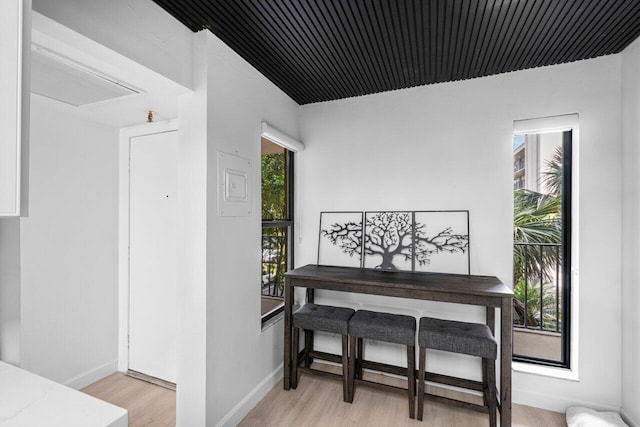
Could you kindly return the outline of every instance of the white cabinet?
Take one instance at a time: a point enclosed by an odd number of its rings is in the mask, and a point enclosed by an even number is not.
[[[31,0],[1,0],[0,5],[0,65],[0,123],[0,217],[7,216],[19,216],[21,211],[21,162],[22,140],[26,135],[28,127],[28,91],[29,83],[28,74],[30,53],[29,40],[31,5]]]
[[[83,427],[89,426],[122,427],[128,426],[128,412],[124,409],[98,399],[89,395],[54,382],[24,370],[0,361],[0,426],[50,426]]]

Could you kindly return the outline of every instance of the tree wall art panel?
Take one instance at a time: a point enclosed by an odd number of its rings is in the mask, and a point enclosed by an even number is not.
[[[398,270],[405,271],[412,271],[413,233],[413,211],[378,211],[365,213],[364,252],[364,267],[392,271]]]
[[[469,211],[415,211],[414,216],[415,237],[414,242],[414,270],[418,272],[432,272],[462,274],[470,274],[469,257]]]
[[[318,265],[353,267],[362,267],[363,233],[363,212],[320,212],[320,226],[318,252]]]

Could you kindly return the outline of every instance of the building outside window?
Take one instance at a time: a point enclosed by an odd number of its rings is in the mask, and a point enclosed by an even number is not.
[[[514,244],[513,248],[514,284],[514,360],[552,366],[570,368],[571,272],[571,182],[573,131],[565,128],[516,133],[513,138]]]

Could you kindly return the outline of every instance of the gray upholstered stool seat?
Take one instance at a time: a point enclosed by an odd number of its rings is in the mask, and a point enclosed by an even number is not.
[[[410,316],[363,310],[358,310],[349,323],[349,335],[360,338],[371,339],[386,342],[415,346],[416,323],[416,319]]]
[[[356,311],[349,308],[320,305],[308,303],[292,315],[293,337],[293,366],[291,384],[294,390],[297,386],[299,369],[306,373],[327,374],[327,373],[311,368],[312,356],[322,359],[341,362],[343,370],[342,375],[337,375],[343,381],[343,400],[348,401],[348,328],[349,321]],[[311,331],[319,331],[340,334],[342,338],[342,352],[340,356],[313,351],[313,341]],[[304,362],[305,366],[300,368],[298,359],[299,347],[299,329],[305,330]]]
[[[490,330],[488,325],[424,317],[420,319],[420,327],[418,339],[419,346],[427,348],[469,355],[491,359],[496,359],[497,355],[497,343]]]
[[[416,319],[410,316],[363,310],[358,310],[349,321],[349,338],[350,342],[349,365],[349,402],[353,401],[355,390],[356,375],[359,383],[372,383],[363,379],[362,374],[363,366],[384,372],[406,375],[408,381],[407,392],[409,404],[409,418],[415,418],[415,349]],[[368,339],[403,345],[407,347],[407,369],[365,361],[363,349],[363,339]],[[384,387],[384,384],[374,383],[379,387]],[[358,365],[356,369],[356,360]]]
[[[346,335],[348,334],[348,326],[350,318],[354,315],[355,310],[348,308],[328,306],[312,304],[306,304],[299,310],[293,314],[293,327],[309,330],[321,331]]]
[[[482,358],[482,383],[460,379],[458,386],[470,388],[483,391],[484,406],[478,407],[489,413],[490,427],[496,427],[496,410],[497,406],[495,376],[495,360],[497,356],[497,343],[489,326],[483,324],[471,323],[423,317],[419,323],[418,343],[420,348],[419,357],[418,412],[417,420],[422,420],[424,408],[425,387],[426,348],[474,356]],[[439,398],[442,400],[452,400]]]

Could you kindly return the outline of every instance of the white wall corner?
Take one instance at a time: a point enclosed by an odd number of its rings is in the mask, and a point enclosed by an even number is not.
[[[74,389],[79,390],[108,376],[118,371],[118,360],[113,360],[93,369],[84,372],[62,382],[62,384]]]
[[[513,390],[513,403],[530,406],[556,412],[565,413],[568,407],[578,406],[590,408],[599,411],[605,411],[618,412],[620,408],[616,406],[604,405],[603,404],[586,400],[572,398],[571,396],[557,395],[546,392],[539,392],[528,390],[523,390]]]
[[[640,427],[640,420],[637,420],[633,419],[631,415],[626,411],[624,407],[620,409],[620,414],[624,421],[631,427]]]
[[[217,427],[230,426],[237,426],[242,420],[266,395],[274,386],[280,382],[283,374],[283,364],[280,364],[276,370],[275,370],[265,378],[252,390],[218,422]]]

